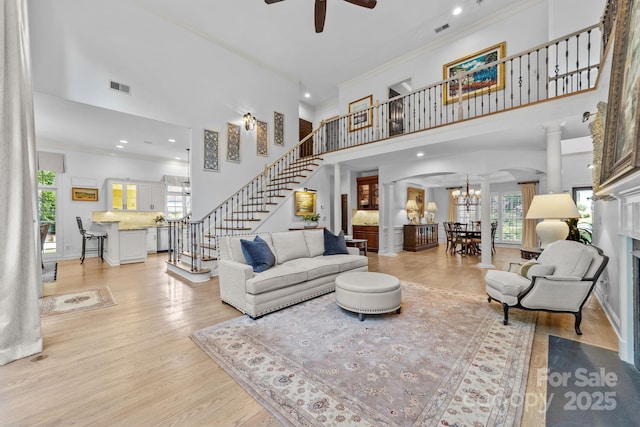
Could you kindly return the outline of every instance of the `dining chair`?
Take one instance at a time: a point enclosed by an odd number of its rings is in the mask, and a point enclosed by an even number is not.
[[[491,238],[492,254],[495,254],[495,239],[497,232],[497,225],[498,225],[497,221],[491,223]]]
[[[443,225],[445,233],[446,239],[446,251],[449,252],[455,252],[455,247],[453,241],[453,235],[452,223],[450,222],[444,222]]]
[[[46,238],[50,226],[50,222],[41,222],[40,225],[40,233],[41,255],[41,265],[44,270],[43,253],[44,255],[44,246]]]
[[[84,229],[83,224],[81,218],[77,215],[76,219],[79,230],[82,237],[82,247],[81,264],[83,264],[85,258],[86,248],[86,242],[89,240],[96,239],[98,243],[97,251],[99,256],[102,261],[103,259],[104,245],[104,241],[107,237],[106,232],[96,231],[88,231]]]

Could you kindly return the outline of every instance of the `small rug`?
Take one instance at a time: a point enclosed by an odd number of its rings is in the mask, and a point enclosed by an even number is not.
[[[402,282],[402,314],[368,315],[362,323],[356,314],[340,309],[335,302],[335,293],[328,294],[255,320],[244,316],[197,331],[191,336],[195,343],[222,367],[254,397],[285,425],[363,425],[387,426],[520,425],[531,349],[535,328],[536,313],[520,310],[511,311],[509,325],[504,326],[501,304],[488,304],[485,297]]]
[[[546,426],[637,426],[640,419],[640,373],[631,365],[621,361],[617,352],[568,339],[549,335],[548,372],[543,372],[547,377],[547,399]]]
[[[44,264],[44,269],[42,269],[42,281],[46,283],[47,282],[52,282],[56,281],[57,277],[57,262],[48,262]]]
[[[40,309],[41,317],[45,317],[62,314],[88,310],[92,310],[112,306],[117,304],[109,288],[107,287],[64,294],[46,296],[41,299],[40,304]]]

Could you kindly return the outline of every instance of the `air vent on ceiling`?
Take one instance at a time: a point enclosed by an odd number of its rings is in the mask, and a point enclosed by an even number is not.
[[[110,88],[127,94],[130,94],[130,87],[131,86],[120,83],[114,81],[110,81]]]
[[[435,33],[438,33],[449,28],[449,24],[445,24],[435,29]]]

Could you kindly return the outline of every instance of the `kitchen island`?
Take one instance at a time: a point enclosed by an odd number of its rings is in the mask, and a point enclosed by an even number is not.
[[[97,224],[101,225],[107,234],[106,245],[104,252],[104,259],[110,266],[116,266],[129,263],[144,262],[147,257],[147,235],[149,227],[137,226],[120,228],[120,221],[93,221]]]

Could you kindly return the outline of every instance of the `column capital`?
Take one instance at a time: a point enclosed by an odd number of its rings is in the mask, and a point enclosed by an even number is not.
[[[549,134],[547,133],[561,132],[563,127],[566,125],[566,121],[550,121],[552,122],[548,122],[542,123],[542,127],[544,128],[546,133]]]

